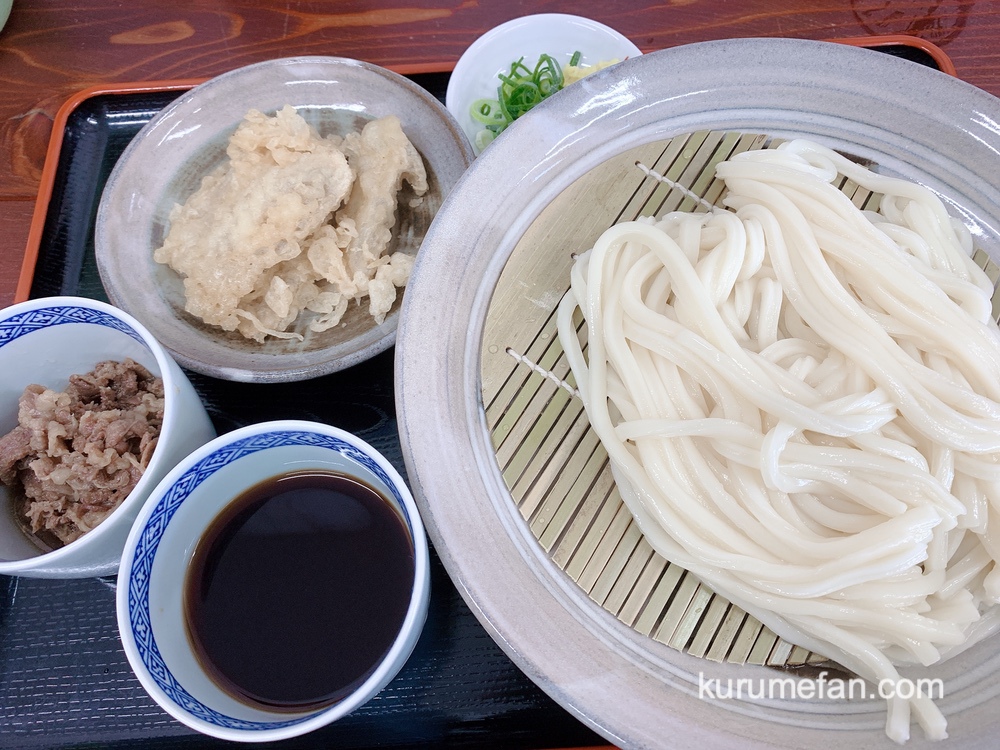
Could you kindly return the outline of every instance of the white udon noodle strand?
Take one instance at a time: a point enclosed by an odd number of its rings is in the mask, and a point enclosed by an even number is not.
[[[716,168],[729,189],[722,209],[700,214],[674,212],[657,221],[630,222],[612,227],[573,266],[571,287],[558,312],[560,337],[592,425],[606,448],[623,498],[652,547],[794,643],[823,654],[870,681],[899,680],[898,666],[939,663],[999,629],[1000,595],[1000,377],[1000,334],[990,317],[992,285],[971,259],[971,237],[930,191],[908,182],[880,176],[817,144],[796,140],[772,149],[739,154]],[[946,737],[946,720],[929,698],[889,699],[886,732],[899,743],[908,739],[911,711],[930,738]],[[838,173],[883,196],[879,213],[862,212],[832,184]],[[580,334],[573,319],[578,307],[587,323]]]

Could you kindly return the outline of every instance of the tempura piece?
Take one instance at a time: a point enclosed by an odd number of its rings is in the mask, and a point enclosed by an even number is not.
[[[184,277],[185,309],[208,323],[230,331],[239,327],[243,334],[262,341],[263,334],[252,320],[238,310],[242,299],[256,290],[263,272],[302,253],[301,243],[318,229],[349,196],[355,175],[336,139],[323,139],[288,105],[272,118],[251,109],[231,140],[227,149],[229,161],[205,177],[199,190],[171,212],[169,234],[154,255],[156,262],[166,263]]]
[[[252,110],[233,136],[226,151],[231,161],[205,178],[200,189],[172,212],[170,234],[154,257],[185,276],[186,310],[208,322],[262,342],[267,336],[302,339],[292,328],[304,312],[315,313],[308,329],[319,333],[340,323],[351,302],[370,297],[369,312],[380,325],[396,300],[396,288],[407,284],[414,258],[401,252],[385,255],[391,241],[399,192],[405,180],[419,197],[427,191],[426,172],[421,158],[403,132],[398,117],[390,116],[367,123],[360,133],[322,138],[289,106],[271,118]]]
[[[423,195],[428,188],[426,172],[420,156],[404,134],[397,116],[388,116],[366,124],[360,134],[352,133],[344,139],[343,148],[358,175],[351,200],[335,215],[338,225],[352,220],[357,232],[345,251],[346,270],[353,280],[361,277],[371,280],[379,267],[386,263],[383,255],[391,239],[391,230],[396,220],[397,195],[405,179],[417,196]],[[405,286],[413,260],[396,252],[388,261],[389,265],[400,264],[399,271],[384,271],[372,290],[371,281],[365,282],[370,299],[370,311],[376,322],[381,323],[395,299],[395,286]]]
[[[399,192],[404,181],[420,196],[427,190],[426,172],[421,158],[403,132],[398,117],[389,116],[367,123],[360,133],[350,133],[341,145],[357,175],[348,203],[336,213],[335,224],[325,224],[302,243],[304,253],[283,263],[259,282],[253,294],[240,305],[243,309],[254,314],[265,327],[282,329],[283,320],[295,317],[303,308],[320,314],[309,325],[310,330],[320,332],[339,324],[351,301],[369,300],[369,312],[380,325],[396,300],[396,289],[407,284],[414,259],[405,253],[384,254],[391,241]]]

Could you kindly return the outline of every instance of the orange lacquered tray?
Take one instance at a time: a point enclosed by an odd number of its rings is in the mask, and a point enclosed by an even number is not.
[[[575,747],[580,750],[602,740],[544,695],[504,656],[462,601],[439,564],[434,572],[435,597],[423,648],[412,662],[413,680],[393,689],[345,721],[348,740],[352,719],[370,742],[428,739],[439,747],[479,739],[491,746]],[[113,595],[107,596],[108,581],[59,582],[64,594],[78,604],[76,611],[92,613],[77,622],[58,614],[40,622],[48,608],[31,604],[51,594],[51,585],[28,581],[21,583],[3,611],[24,632],[52,632],[54,642],[92,644],[88,652],[71,662],[47,664],[46,680],[59,687],[59,694],[29,680],[21,692],[24,727],[39,726],[84,741],[89,740],[85,716],[100,717],[102,740],[126,742],[177,734],[181,731],[137,690],[114,638],[108,638],[109,617],[113,620]],[[166,102],[171,91],[179,95],[203,80],[189,79],[106,84],[85,89],[63,103],[55,119],[17,291],[17,301],[53,293],[95,295],[101,293],[92,258],[92,221],[66,205],[76,192],[88,191],[89,206],[96,206],[103,182],[95,179],[74,181],[66,165],[81,143],[76,124],[96,100],[112,103],[151,94]],[[954,65],[937,46],[914,37],[896,36],[831,40],[901,55],[954,75]],[[395,70],[409,76],[443,100],[450,64],[428,64]],[[48,652],[25,641],[9,660],[12,672],[27,671]],[[239,395],[222,391],[212,405],[213,414],[239,423]],[[369,404],[372,395],[365,389],[344,399]],[[104,169],[117,157],[110,151],[100,151]],[[391,363],[384,359],[371,365],[391,369]],[[56,221],[59,214],[70,215],[74,220]],[[68,695],[73,706],[62,711]],[[272,389],[277,402],[283,397]]]

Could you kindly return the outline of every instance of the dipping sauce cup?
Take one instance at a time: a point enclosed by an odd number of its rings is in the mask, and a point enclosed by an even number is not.
[[[231,741],[269,741],[297,736],[337,720],[370,699],[396,675],[414,648],[426,618],[430,584],[427,540],[417,508],[402,478],[385,458],[357,437],[333,427],[307,421],[280,421],[253,425],[225,434],[188,456],[157,486],[135,523],[122,557],[117,590],[118,625],[126,654],[143,687],[174,718],[203,733]]]

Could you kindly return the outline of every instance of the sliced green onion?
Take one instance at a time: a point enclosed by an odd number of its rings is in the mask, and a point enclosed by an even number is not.
[[[505,91],[506,97],[505,102],[506,108],[514,119],[518,118],[542,101],[543,96],[539,86],[530,81],[523,81]]]
[[[537,84],[542,80],[549,80],[554,86],[555,90],[559,90],[563,84],[563,75],[561,65],[553,58],[546,54],[540,56],[534,72],[534,79]]]
[[[476,149],[480,150],[515,120],[563,87],[564,79],[561,65],[551,55],[541,54],[532,70],[525,64],[523,57],[511,63],[508,70],[498,74],[499,83],[496,99],[479,99],[471,104],[470,113],[473,119],[486,127],[476,135]],[[577,51],[573,59],[578,60],[581,54]]]
[[[514,118],[509,110],[504,92],[504,87],[501,85],[497,90],[497,98],[500,109],[504,116],[506,123],[508,124],[513,121]]]
[[[478,153],[485,149],[496,137],[496,133],[489,129],[483,129],[476,134],[474,145],[477,153]]]
[[[477,100],[471,105],[470,112],[474,120],[488,126],[493,125],[507,125],[507,120],[500,106],[500,102],[495,99],[487,99],[483,98]]]
[[[577,66],[582,58],[582,53],[579,51],[575,51],[572,56],[569,63],[570,66]]]

